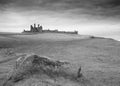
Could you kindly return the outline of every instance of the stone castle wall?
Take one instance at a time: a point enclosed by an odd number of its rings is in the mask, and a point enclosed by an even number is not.
[[[37,27],[35,23],[34,26],[30,25],[30,30],[25,30],[22,32],[35,33],[59,33],[72,34],[78,34],[78,31],[64,31],[52,30],[48,30],[50,29],[46,30],[43,30],[43,27],[38,24],[38,25]]]

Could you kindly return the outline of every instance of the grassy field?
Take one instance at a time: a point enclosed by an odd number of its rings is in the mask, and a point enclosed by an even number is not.
[[[76,68],[80,66],[82,67],[82,73],[87,80],[91,80],[89,81],[93,84],[88,86],[120,86],[120,42],[116,41],[112,39],[107,39],[98,37],[84,36],[80,35],[60,34],[55,34],[45,33],[43,34],[31,34],[33,35],[25,34],[1,34],[0,37],[0,80],[1,86],[2,86],[2,84],[6,75],[10,71],[13,66],[16,59],[20,56],[24,54],[28,54],[33,53],[38,55],[47,56],[54,59],[59,60],[67,61],[73,64],[75,64]],[[26,81],[17,84],[14,86],[47,86],[47,85],[31,85],[29,84],[33,82],[36,83],[39,83],[41,79],[45,79],[43,78],[39,79],[32,77],[34,78],[31,78]],[[79,86],[77,83],[69,81],[69,80],[60,79],[62,84],[59,85],[60,86]],[[58,85],[52,84],[50,85],[48,85],[48,86],[58,86]],[[84,85],[80,85],[82,86],[86,86],[85,83]],[[53,82],[49,80],[51,79],[48,80],[51,82]]]

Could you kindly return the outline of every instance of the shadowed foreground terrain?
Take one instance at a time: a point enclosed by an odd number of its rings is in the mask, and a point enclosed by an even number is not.
[[[83,76],[84,77],[80,78],[82,80],[75,80],[77,79],[71,80],[70,78],[66,78],[62,76],[57,78],[52,78],[46,74],[38,74],[32,75],[19,82],[15,82],[17,83],[13,85],[16,86],[47,86],[45,85],[52,86],[119,86],[120,84],[120,42],[116,41],[112,39],[107,39],[98,37],[84,36],[79,35],[59,34],[51,34],[48,33],[44,34],[1,34],[0,37],[0,86],[3,86],[3,84],[6,80],[9,74],[14,68],[13,68],[16,63],[16,60],[20,57],[24,57],[25,55],[34,54],[41,56],[46,56],[52,59],[56,60],[69,62],[74,67],[70,67],[70,71],[71,70],[75,70],[75,72],[73,71],[73,75],[77,73],[79,67],[81,66],[82,69],[81,72]]]
[[[90,86],[90,82],[86,79],[84,78],[80,72],[81,72],[81,68],[77,69],[76,70],[74,66],[73,68],[73,65],[67,62],[56,61],[48,58],[36,55],[31,55],[29,56],[21,57],[17,59],[16,64],[14,67],[14,69],[10,72],[9,73],[4,83],[3,82],[3,86],[12,86],[16,84],[19,84],[19,86],[29,86],[29,84],[34,84],[35,86],[39,86],[41,84],[45,84],[41,86],[51,85],[50,86],[52,85],[59,86],[63,85],[63,82],[62,83],[60,78],[64,79],[64,82],[66,82],[64,85],[65,86],[69,85],[71,81],[72,83],[73,81],[72,85],[74,85],[78,86],[84,84],[82,85],[86,85],[88,84]],[[39,80],[39,82],[35,83],[30,83],[24,84],[23,81],[26,82],[28,82],[32,77],[33,79],[33,76],[39,76],[39,78],[35,77],[34,78],[35,80],[35,78]],[[67,80],[68,82],[65,81]],[[52,83],[51,81],[52,79]],[[21,82],[23,83],[20,83]],[[85,82],[87,83],[84,83]]]

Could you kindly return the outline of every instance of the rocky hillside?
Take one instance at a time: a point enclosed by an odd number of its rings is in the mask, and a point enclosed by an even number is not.
[[[90,86],[90,82],[86,79],[85,78],[82,74],[81,71],[81,67],[78,69],[76,69],[72,66],[75,66],[67,62],[56,61],[45,57],[43,57],[36,55],[31,55],[29,56],[21,57],[16,60],[16,65],[15,63],[14,67],[11,72],[9,72],[5,81],[3,84],[3,86],[29,86],[29,84],[35,85],[36,86],[40,86],[40,85],[44,86],[48,85],[49,86],[66,86],[70,84],[70,82],[73,82],[72,85],[77,86],[81,85],[85,85]],[[37,81],[34,83],[29,83],[29,80],[32,81],[32,79],[36,79],[33,81]],[[63,79],[62,81],[60,80]],[[64,81],[64,85],[63,83]],[[84,83],[85,82],[87,83]]]
[[[120,84],[119,82],[120,78],[120,42],[112,39],[108,39],[104,38],[89,36],[74,35],[56,34],[12,34],[4,35],[6,34],[0,36],[0,64],[0,82],[1,86],[3,82],[12,83],[16,86],[32,86],[36,85],[31,83],[39,83],[40,86],[46,86],[46,84],[49,86],[80,86],[78,85],[84,86],[88,85],[93,86],[119,86]],[[44,57],[48,57],[53,60],[56,64],[56,61],[64,62],[64,61],[69,63],[69,64],[65,64],[70,68],[67,72],[68,75],[64,75],[59,77],[52,72],[49,72],[53,74],[52,75],[56,75],[51,77],[51,75],[42,72],[33,74],[33,75],[29,72],[27,76],[25,73],[25,78],[22,78],[22,80],[18,80],[18,82],[14,82],[13,78],[7,81],[6,82],[6,77],[8,77],[9,73],[13,70],[16,64],[16,60],[21,57],[28,57],[25,55],[31,55],[31,54],[40,56]],[[76,78],[78,71],[81,66],[81,73],[83,77],[78,79],[79,78]],[[49,67],[55,69],[56,67],[51,66]],[[55,71],[55,70],[49,70],[51,71]],[[72,78],[70,77],[76,77],[74,78],[70,79]],[[72,66],[68,65],[72,64]],[[67,73],[62,73],[65,74]]]

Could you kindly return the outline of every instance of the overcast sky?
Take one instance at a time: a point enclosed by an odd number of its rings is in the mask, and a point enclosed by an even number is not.
[[[120,0],[0,0],[0,31],[15,32],[19,32],[23,30],[24,29],[29,29],[29,25],[35,23],[40,23],[46,29],[50,29],[69,30],[78,30],[80,34],[107,35],[115,35],[120,34]]]

